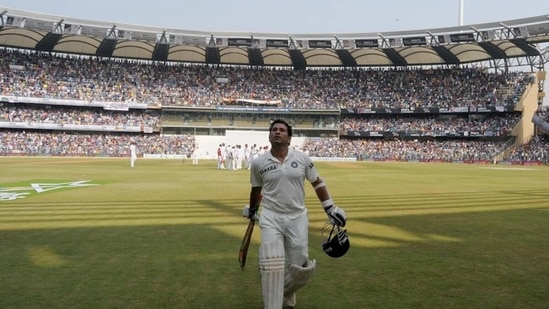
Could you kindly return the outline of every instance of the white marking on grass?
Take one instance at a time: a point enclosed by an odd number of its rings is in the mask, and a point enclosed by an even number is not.
[[[502,170],[509,170],[526,171],[538,171],[540,170],[535,168],[519,167],[479,167],[477,168],[483,169]]]

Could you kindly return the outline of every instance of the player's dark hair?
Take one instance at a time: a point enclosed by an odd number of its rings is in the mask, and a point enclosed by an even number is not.
[[[279,123],[284,124],[287,128],[288,136],[291,137],[292,135],[292,128],[287,122],[282,119],[277,119],[273,121],[272,121],[271,125],[270,123],[269,132],[270,132],[275,124]]]

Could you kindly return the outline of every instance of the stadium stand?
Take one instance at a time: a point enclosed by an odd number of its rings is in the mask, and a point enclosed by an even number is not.
[[[487,41],[475,36],[468,42],[449,42],[448,47],[440,42],[451,34],[440,34],[432,46],[401,46],[380,46],[360,47],[364,42],[357,40],[347,50],[341,46],[325,49],[340,57],[341,63],[334,63],[316,52],[315,47],[296,47],[292,41],[275,49],[288,53],[293,63],[269,63],[266,58],[273,43],[266,38],[249,54],[249,63],[230,63],[220,51],[238,46],[224,46],[224,38],[206,46],[192,45],[205,53],[203,60],[167,59],[169,53],[160,51],[153,56],[162,60],[132,57],[130,50],[115,56],[113,47],[122,39],[107,33],[103,41],[109,39],[113,46],[99,45],[94,53],[63,50],[60,44],[66,34],[58,36],[59,43],[50,43],[47,49],[40,42],[32,47],[14,44],[31,28],[7,24],[8,10],[2,18],[0,34],[0,155],[67,156],[126,156],[129,142],[136,141],[145,154],[165,157],[188,156],[194,143],[210,146],[201,148],[203,158],[214,158],[217,145],[229,131],[264,131],[272,119],[283,118],[291,123],[300,142],[295,145],[316,158],[437,162],[547,164],[547,135],[532,123],[533,117],[548,121],[541,109],[544,55],[535,48],[535,42],[549,41],[548,33],[534,33],[532,26],[545,21],[534,16],[515,27],[533,30],[529,35],[504,35],[495,22],[488,31],[502,35],[499,40]],[[472,50],[481,46],[493,59],[525,57],[538,61],[537,72],[512,71],[486,67],[483,59],[475,59],[472,52],[463,52],[469,56],[450,54],[450,47],[458,44]],[[440,56],[418,63],[404,55],[412,50],[434,49]],[[357,55],[365,51],[383,53],[386,57],[378,62],[365,64]],[[523,52],[513,55],[506,54],[499,44],[515,44]],[[169,48],[187,46],[182,42],[169,44]],[[12,14],[26,14],[35,18],[32,13],[16,11]],[[77,37],[92,36],[83,31]],[[315,56],[309,59],[303,56],[306,52]]]

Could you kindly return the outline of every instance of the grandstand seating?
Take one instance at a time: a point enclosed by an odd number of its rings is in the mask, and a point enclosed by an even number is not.
[[[0,48],[2,60],[0,78],[0,121],[2,144],[0,155],[55,155],[124,156],[128,152],[123,149],[131,139],[138,139],[150,153],[182,153],[188,151],[186,143],[192,144],[196,134],[219,135],[230,129],[265,130],[274,118],[284,117],[295,127],[296,135],[313,137],[330,136],[338,138],[325,140],[311,139],[306,143],[310,155],[352,157],[363,159],[404,160],[479,161],[490,162],[502,152],[516,158],[541,158],[547,163],[547,155],[521,156],[508,149],[511,132],[521,116],[514,108],[527,87],[532,87],[532,81],[522,73],[496,74],[473,68],[462,68],[414,70],[363,70],[350,72],[343,70],[299,71],[193,66],[166,66],[70,57]],[[109,140],[108,144],[94,143],[95,150],[63,148],[64,137]],[[280,104],[248,106],[237,102],[239,98],[267,102],[280,99]],[[28,144],[30,134],[33,142],[44,139],[61,145],[54,149],[41,142],[37,145]],[[211,80],[210,76],[225,76],[229,82],[221,84]],[[45,74],[53,62],[58,66],[56,72]],[[52,98],[64,99],[65,105],[52,104]],[[184,138],[174,140],[170,134],[178,134]],[[449,144],[453,146],[452,155],[448,154]],[[544,138],[536,138],[536,143],[543,143]],[[236,103],[227,105],[227,97]],[[104,72],[109,72],[109,80],[105,79]],[[48,122],[59,126],[44,126]],[[414,148],[414,153],[402,149]],[[129,128],[138,127],[138,133]],[[121,145],[114,150],[113,144]]]

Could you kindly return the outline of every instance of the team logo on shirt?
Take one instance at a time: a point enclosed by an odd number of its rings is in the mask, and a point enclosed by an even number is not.
[[[293,168],[297,168],[298,167],[298,163],[294,161],[294,162],[291,163],[291,165]]]
[[[277,166],[275,165],[271,165],[259,171],[259,174],[262,175],[267,172],[272,171],[277,169]]]

